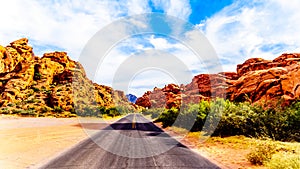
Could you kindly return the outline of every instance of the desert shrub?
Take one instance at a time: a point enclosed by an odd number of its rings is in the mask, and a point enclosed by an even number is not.
[[[120,114],[121,115],[127,114],[135,112],[136,111],[132,109],[127,106],[123,106],[119,105],[115,107]]]
[[[273,143],[267,141],[265,142],[260,143],[247,155],[247,159],[253,164],[258,165],[262,165],[267,162],[272,158],[272,155],[276,153],[276,145]]]
[[[59,106],[54,106],[54,107],[53,111],[59,113],[63,112],[65,110]]]
[[[76,113],[78,116],[87,117],[104,117],[104,115],[107,116],[113,117],[126,114],[133,112],[135,111],[129,108],[130,107],[123,106],[119,106],[108,108],[107,108],[103,106],[86,106],[82,108],[76,108]]]
[[[78,108],[77,107],[76,112],[75,109],[75,108],[70,111],[73,115],[74,113],[75,115],[75,111],[76,113],[78,116],[87,117],[100,117],[101,115],[100,111],[99,111],[98,107],[94,106],[85,106],[83,107]]]
[[[300,138],[299,135],[300,127],[299,129],[300,117],[300,103],[297,102],[288,107],[284,107],[280,106],[280,102],[271,106],[265,107],[262,105],[252,105],[246,102],[240,103],[234,103],[227,100],[219,99],[211,102],[210,111],[208,117],[213,116],[215,117],[211,119],[216,119],[219,117],[221,117],[218,125],[213,134],[213,135],[224,136],[242,135],[259,138],[263,137],[267,137],[275,140],[288,141],[294,140],[298,142]],[[213,124],[213,122],[209,122],[209,124]]]
[[[40,108],[40,110],[42,113],[46,113],[51,111],[51,108],[47,107],[48,106],[44,106]]]
[[[16,105],[13,103],[8,103],[7,106],[10,107],[14,107]]]
[[[271,169],[299,169],[300,167],[300,158],[299,154],[298,154],[291,152],[280,152],[275,154],[274,154],[270,160],[270,161],[266,163],[266,166]]]
[[[174,126],[179,127],[190,130],[196,131],[201,130],[207,115],[209,111],[209,102],[203,101],[198,104],[194,104],[184,105],[181,107],[181,110],[178,116],[177,115],[176,123],[174,123]]]
[[[29,116],[34,117],[38,116],[38,114],[34,108],[28,108],[30,109],[22,110],[21,109],[20,115],[23,116]]]
[[[95,113],[95,110],[91,107],[87,106],[83,108],[84,116],[90,116],[88,117],[97,116],[97,110]]]
[[[179,113],[179,110],[175,108],[170,108],[172,109],[165,109],[158,117],[155,121],[158,122],[162,122],[162,127],[166,127],[171,126],[173,125]]]
[[[146,109],[142,110],[142,114],[145,115],[151,115],[151,118],[154,119],[158,117],[163,111],[164,113],[164,108],[153,108],[149,109]]]
[[[288,141],[298,141],[299,143],[300,139],[300,102],[298,101],[297,101],[285,110],[286,111],[282,113],[286,115],[284,116],[287,116],[287,120],[285,121],[285,125],[282,129],[281,132],[285,132],[284,133],[282,133],[286,135],[285,139]]]
[[[34,80],[40,80],[42,76],[41,73],[37,72],[35,72],[34,75]]]
[[[10,114],[10,110],[9,109],[5,107],[6,108],[1,108],[0,110],[0,114]]]
[[[19,114],[23,111],[22,110],[18,109],[12,109],[12,114]]]
[[[100,114],[106,114],[106,107],[102,106],[98,106],[97,108]]]
[[[116,107],[112,107],[110,108],[109,108],[105,111],[108,113],[105,113],[109,116],[113,117],[121,115],[121,114]]]
[[[222,116],[224,109],[225,100],[221,99],[217,99],[215,100],[210,102],[210,109],[208,114],[207,115],[204,126],[203,127],[204,131],[208,134],[215,134],[213,133],[218,130],[215,129],[221,128],[219,126],[219,121],[221,121]]]
[[[245,102],[237,103],[222,99],[217,99],[210,101],[200,101],[199,104],[191,104],[182,106],[181,111],[172,109],[166,109],[161,112],[156,121],[158,122],[162,122],[163,127],[172,126],[181,127],[189,130],[192,122],[194,124],[191,131],[199,131],[203,130],[209,134],[222,137],[227,136],[242,135],[251,137],[262,138],[268,137],[275,140],[288,141],[300,141],[300,102],[296,102],[289,106],[285,107],[281,106],[281,102],[279,100],[278,104],[269,104],[265,105],[257,104],[252,104]],[[143,112],[145,114],[149,113],[157,116],[156,109],[152,110],[150,109]]]
[[[295,102],[295,103],[291,105],[283,108],[280,104],[274,105],[270,107],[264,108],[263,106],[255,105],[251,109],[255,111],[255,116],[251,117],[252,122],[251,126],[253,127],[247,132],[254,136],[267,137],[277,140],[285,141],[289,141],[293,140],[298,141],[300,140],[299,133],[300,129],[299,125],[300,121],[300,106],[299,102]]]

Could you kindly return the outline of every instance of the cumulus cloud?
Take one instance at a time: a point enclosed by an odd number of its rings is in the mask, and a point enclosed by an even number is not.
[[[224,66],[224,70],[229,71],[235,71],[235,65],[244,61],[248,58],[255,57],[261,57],[267,59],[272,59],[284,52],[299,52],[300,40],[300,32],[298,31],[300,16],[298,9],[300,5],[300,1],[292,0],[288,2],[280,0],[268,0],[264,1],[238,1],[225,8],[210,18],[200,23],[197,27],[203,32],[213,45],[220,59]]]
[[[188,20],[188,18],[190,15],[192,11],[190,5],[189,1],[187,0],[151,0],[153,3],[155,8],[165,11],[165,13],[172,16],[177,17],[184,20]]]
[[[78,59],[81,50],[90,38],[99,30],[106,25],[120,18],[120,17],[148,12],[150,11],[146,1],[112,1],[108,0],[100,1],[92,0],[80,1],[82,0],[65,1],[61,0],[55,1],[41,0],[43,1],[35,0],[24,2],[20,0],[10,0],[12,1],[7,1],[0,6],[0,15],[6,17],[2,17],[2,24],[0,28],[0,34],[1,44],[7,44],[12,41],[22,37],[30,38],[32,46],[37,47],[36,52],[39,55],[49,50],[49,44],[52,50],[61,49],[66,50],[73,59]]]
[[[210,58],[197,56],[191,48],[184,43],[166,36],[150,34],[146,34],[142,36],[132,37],[117,44],[106,56],[99,66],[94,80],[99,83],[111,86],[117,89],[131,92],[137,94],[137,96],[141,96],[146,90],[152,90],[155,86],[162,87],[166,84],[172,83],[179,84],[186,84],[191,82],[192,77],[200,73],[205,73],[220,72],[220,70],[212,70],[214,69],[207,70],[211,67],[216,68],[216,62]],[[200,31],[195,30],[192,32],[188,32],[189,37],[197,34],[195,33]],[[139,72],[144,68],[150,68],[143,73]],[[206,41],[202,41],[194,45],[200,45]],[[207,55],[207,51],[203,51],[203,55]],[[148,53],[152,51],[156,51],[159,53]],[[140,74],[134,78],[134,73]],[[202,48],[206,48],[204,43]],[[151,59],[147,57],[152,56]]]

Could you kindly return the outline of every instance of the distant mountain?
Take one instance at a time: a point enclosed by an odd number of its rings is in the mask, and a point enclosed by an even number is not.
[[[126,96],[129,102],[135,103],[137,99],[137,97],[135,95],[131,94],[127,94]]]

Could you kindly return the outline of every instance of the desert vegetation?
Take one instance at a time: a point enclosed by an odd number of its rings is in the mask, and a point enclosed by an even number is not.
[[[169,126],[191,130],[191,132],[195,132],[206,131],[206,133],[200,132],[204,135],[210,135],[217,137],[224,138],[232,136],[238,136],[242,135],[250,138],[254,138],[260,140],[268,140],[261,143],[252,145],[252,149],[250,153],[248,153],[247,158],[250,162],[256,165],[264,165],[270,168],[283,168],[287,166],[295,166],[291,168],[299,168],[299,150],[283,147],[279,141],[290,142],[300,142],[300,102],[296,101],[288,106],[282,106],[282,102],[272,103],[267,102],[263,103],[252,104],[248,102],[233,102],[223,99],[214,99],[216,100],[208,101],[203,100],[196,104],[182,105],[181,110],[176,108],[166,109],[161,108],[144,110],[142,114],[149,115],[156,120],[154,122],[161,122],[163,127],[169,127]],[[190,127],[189,123],[194,123],[194,125]],[[286,158],[279,158],[284,155]]]
[[[237,103],[222,99],[218,99],[211,101],[200,101],[199,104],[191,104],[181,107],[182,110],[174,108],[168,109],[145,109],[142,114],[151,114],[152,118],[156,118],[155,122],[162,122],[163,127],[173,126],[187,128],[189,123],[194,122],[194,124],[191,128],[191,131],[200,131],[203,129],[207,129],[204,131],[212,132],[212,136],[220,136],[222,137],[238,135],[244,135],[249,137],[262,138],[268,138],[283,141],[300,141],[300,102],[296,102],[287,107],[281,106],[280,102],[274,105],[266,103],[264,104],[251,104],[247,102]],[[217,126],[214,131],[210,131],[209,128],[215,129],[211,126],[215,124],[219,118],[219,121]],[[208,125],[204,126],[205,121]],[[196,120],[192,119],[196,117]]]

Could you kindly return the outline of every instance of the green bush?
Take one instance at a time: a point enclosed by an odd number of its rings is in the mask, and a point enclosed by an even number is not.
[[[106,111],[106,107],[102,106],[101,106],[97,107],[97,108],[100,114],[106,114],[107,112]]]
[[[144,109],[142,112],[143,115],[151,115],[151,118],[154,119],[158,117],[163,111],[164,113],[164,108],[152,108],[150,109]]]
[[[121,115],[121,114],[116,107],[111,107],[113,108],[109,108],[105,111],[108,113],[105,113],[109,116],[113,117]]]
[[[23,116],[27,116],[36,117],[38,114],[34,108],[28,108],[30,109],[22,110],[21,109],[20,115]]]
[[[115,107],[120,114],[121,115],[132,113],[133,113],[136,111],[126,106],[119,106],[121,105]]]
[[[179,110],[175,108],[170,108],[172,109],[165,109],[164,112],[161,113],[157,119],[157,120],[154,121],[158,122],[162,122],[162,127],[164,127],[164,128],[172,125],[175,121],[179,113]]]
[[[189,130],[192,122],[194,124],[191,131],[199,131],[203,130],[210,134],[223,137],[225,136],[242,135],[250,137],[262,138],[267,137],[275,140],[288,141],[300,141],[300,102],[296,102],[287,107],[281,106],[281,102],[274,104],[261,105],[255,104],[253,105],[247,102],[239,103],[230,102],[229,100],[219,99],[209,101],[200,101],[199,104],[192,104],[181,107],[181,111],[165,110],[159,116],[156,121],[162,122],[164,127],[173,125],[177,127],[181,127]],[[148,114],[151,109],[147,111]]]
[[[103,115],[104,115],[108,116],[113,117],[130,113],[134,112],[134,110],[129,108],[130,107],[123,106],[119,106],[108,108],[107,108],[103,106],[95,106],[91,105],[93,106],[77,107],[76,109],[76,113],[78,116],[87,117],[103,117]],[[71,112],[75,112],[75,108],[74,110],[71,110]]]
[[[10,112],[8,108],[1,108],[0,110],[0,114],[10,114]]]
[[[40,80],[42,76],[41,73],[37,72],[35,72],[34,75],[34,80]]]
[[[17,109],[13,109],[12,112],[12,114],[20,114],[22,111],[23,110]]]
[[[42,113],[46,113],[51,111],[51,108],[50,108],[46,106],[42,106],[44,107],[40,108],[40,110]]]
[[[16,105],[13,103],[8,103],[7,106],[10,107],[14,107]]]
[[[53,111],[59,113],[63,112],[65,110],[59,106],[54,106],[54,107]]]

